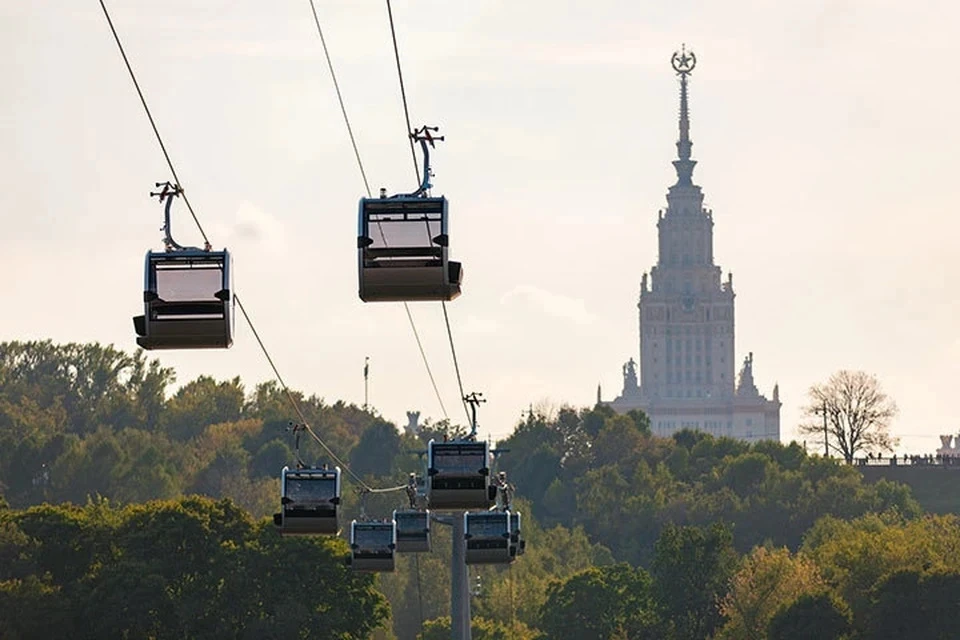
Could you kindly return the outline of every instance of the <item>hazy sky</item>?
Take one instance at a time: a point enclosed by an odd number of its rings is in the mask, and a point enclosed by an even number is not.
[[[685,2],[396,0],[393,4],[413,125],[439,125],[447,139],[434,154],[434,191],[451,201],[451,254],[465,265],[464,294],[448,305],[466,390],[484,392],[480,433],[507,435],[530,403],[590,405],[601,382],[605,400],[620,393],[622,362],[638,355],[637,299],[641,274],[656,262],[656,219],[673,174],[679,89],[668,58],[684,41],[699,57],[690,87],[695,177],[715,215],[715,257],[735,277],[737,361],[753,350],[757,384],[766,395],[780,382],[783,441],[793,440],[807,388],[842,367],[873,372],[902,408],[894,427],[907,451],[932,452],[939,433],[957,433],[956,391],[960,378],[959,293],[954,281],[957,235],[957,80],[959,5],[944,1]],[[442,417],[401,303],[363,304],[356,295],[356,207],[363,188],[307,1],[112,1],[107,4],[188,195],[213,243],[235,253],[236,289],[290,386],[327,398],[363,403],[363,357],[371,357],[370,402],[387,418],[403,425],[406,409]],[[143,252],[160,248],[162,208],[147,195],[155,182],[171,178],[97,1],[5,1],[0,4],[0,170],[5,178],[0,194],[0,340],[96,341],[134,350],[132,316],[141,313]],[[384,1],[316,1],[371,186],[394,193],[415,188]],[[228,351],[153,352],[185,382],[205,373],[220,379],[240,375],[250,387],[272,375],[249,330],[239,321],[235,346]],[[463,420],[439,303],[410,304],[451,419]],[[200,243],[188,213],[178,204],[173,229],[180,243]]]

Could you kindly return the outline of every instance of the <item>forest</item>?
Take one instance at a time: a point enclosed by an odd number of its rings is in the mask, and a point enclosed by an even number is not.
[[[280,538],[270,516],[279,509],[279,470],[295,463],[292,404],[278,384],[199,378],[177,385],[175,372],[144,356],[97,344],[56,344],[45,342],[0,342],[0,637],[153,638],[309,638],[431,640],[449,637],[449,530],[434,528],[434,553],[401,555],[395,573],[356,574],[346,565],[347,543],[341,538]],[[510,566],[471,568],[473,636],[476,640],[656,639],[808,639],[954,638],[960,583],[960,523],[956,516],[925,514],[907,486],[883,480],[866,485],[855,467],[807,453],[799,445],[764,442],[753,445],[685,430],[665,439],[653,436],[644,413],[618,414],[600,406],[532,411],[497,448],[510,449],[497,462],[517,489],[516,507],[523,513],[527,553]],[[375,411],[293,391],[312,430],[366,483],[378,487],[401,485],[408,472],[420,473],[427,440],[462,434],[461,426],[427,421],[418,434],[404,433]],[[404,505],[403,492],[372,495],[365,511],[381,517]],[[309,463],[333,462],[316,441],[302,437],[298,453]],[[345,522],[359,515],[357,494],[346,484],[343,504]]]

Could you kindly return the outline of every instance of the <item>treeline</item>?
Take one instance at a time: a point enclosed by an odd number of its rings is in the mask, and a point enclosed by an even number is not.
[[[909,520],[889,512],[846,521],[824,517],[808,534],[799,552],[764,545],[740,557],[727,527],[719,523],[706,527],[667,525],[657,543],[649,569],[616,562],[578,532],[531,529],[531,556],[511,569],[485,570],[473,603],[475,640],[672,639],[762,640],[956,638],[954,610],[960,596],[960,521],[954,516],[930,516]],[[261,638],[328,637],[351,640],[385,635],[390,612],[373,576],[352,573],[345,564],[346,543],[336,538],[280,539],[267,519],[257,522],[231,501],[192,497],[120,507],[101,499],[82,507],[42,505],[16,511],[0,506],[0,637],[14,639],[68,635],[79,638]],[[449,638],[449,618],[437,617],[422,624],[421,640]],[[395,614],[415,603],[395,602]],[[404,571],[382,577],[401,581]],[[435,579],[426,566],[421,568],[427,581]]]
[[[894,513],[870,514],[847,522],[826,516],[809,531],[797,553],[784,547],[760,546],[742,556],[735,550],[729,528],[718,523],[705,527],[667,525],[656,543],[650,568],[634,567],[626,563],[593,567],[551,584],[532,638],[559,640],[594,638],[610,640],[700,639],[735,640],[891,640],[907,638],[945,640],[957,637],[955,609],[960,600],[960,557],[954,552],[960,542],[960,520],[955,516],[928,516],[911,520]],[[480,625],[475,626],[474,640],[491,640],[516,636],[499,636]],[[424,636],[430,640],[448,637],[439,633]]]
[[[55,345],[49,342],[0,343],[0,493],[15,507],[68,501],[83,504],[88,496],[97,495],[127,503],[194,494],[231,498],[259,518],[276,509],[280,468],[294,463],[294,439],[289,429],[294,414],[285,393],[274,383],[263,383],[248,393],[239,378],[220,382],[204,376],[188,382],[167,398],[167,390],[175,381],[174,371],[147,360],[141,350],[131,354],[96,344]],[[293,392],[313,430],[358,473],[397,477],[419,467],[416,455],[401,453],[424,448],[422,440],[401,436],[393,425],[373,414],[341,402],[326,404],[320,397]],[[334,462],[310,437],[303,437],[299,454],[304,460]]]
[[[177,500],[116,507],[105,500],[92,501],[83,508],[69,505],[39,506],[21,511],[0,510],[0,637],[11,640],[68,637],[82,639],[123,638],[338,638],[356,640],[365,638],[388,617],[389,608],[384,597],[375,589],[373,576],[353,573],[343,561],[348,545],[339,539],[281,539],[266,521],[257,522],[231,501],[192,497]]]
[[[280,540],[267,517],[278,509],[280,467],[294,463],[291,407],[283,391],[270,382],[247,390],[238,378],[221,382],[202,376],[167,394],[176,376],[157,362],[98,344],[0,343],[0,491],[12,508],[0,510],[0,612],[51,610],[52,616],[20,615],[0,637],[45,636],[53,618],[80,637],[203,637],[207,625],[222,624],[235,637],[309,637],[296,629],[344,628],[339,636],[434,640],[449,635],[449,530],[433,526],[435,553],[399,557],[397,572],[370,579],[345,573],[342,540]],[[511,449],[498,463],[517,487],[528,552],[511,567],[470,567],[475,640],[774,638],[893,638],[905,619],[932,638],[954,636],[930,603],[960,600],[954,559],[944,558],[960,539],[957,520],[925,517],[905,486],[888,482],[865,485],[856,470],[778,443],[749,444],[687,431],[666,439],[652,436],[644,414],[619,415],[599,407],[528,416],[499,447]],[[456,434],[457,426],[431,423],[417,436],[404,434],[373,411],[294,392],[311,426],[353,471],[374,486],[396,486],[410,471],[423,471],[419,452],[430,437]],[[326,586],[304,601],[300,587],[283,588],[287,570],[298,576],[302,562],[323,568]],[[76,619],[99,596],[144,626]],[[365,510],[377,518],[404,504],[402,493],[370,495]],[[299,453],[308,462],[332,460],[310,437],[303,436]],[[358,500],[348,481],[344,486],[344,523],[358,514]],[[222,568],[263,578],[203,582]],[[185,562],[177,546],[194,537],[208,539]],[[217,618],[225,597],[235,604],[228,622]],[[376,588],[390,604],[383,608],[364,590]],[[337,619],[346,610],[362,620]]]
[[[500,446],[511,450],[500,462],[522,495],[532,503],[534,514],[541,522],[583,527],[593,539],[607,546],[618,559],[647,566],[652,560],[655,545],[666,524],[705,526],[718,521],[730,524],[736,549],[743,553],[762,543],[798,549],[807,530],[823,515],[849,519],[868,513],[893,510],[909,518],[922,512],[905,485],[882,480],[872,485],[864,483],[858,471],[829,459],[807,455],[800,445],[766,441],[753,444],[727,438],[714,438],[701,432],[682,431],[669,438],[651,437],[648,416],[638,411],[618,416],[606,406],[587,409],[560,408],[553,417],[531,414]]]

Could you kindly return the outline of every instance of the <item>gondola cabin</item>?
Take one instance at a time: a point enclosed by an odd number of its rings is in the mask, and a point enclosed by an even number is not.
[[[521,514],[518,512],[510,512],[510,556],[512,561],[518,556],[525,552],[525,546],[526,542],[521,538]]]
[[[350,537],[351,559],[351,566],[355,571],[372,572],[393,572],[395,567],[395,553],[397,545],[397,530],[395,521],[358,521],[354,520],[351,524]]]
[[[138,345],[147,350],[171,349],[229,348],[233,344],[234,320],[231,256],[228,251],[207,251],[199,249],[186,249],[178,251],[147,252],[145,260],[144,295],[144,314],[133,318]]]
[[[429,511],[409,510],[397,510],[392,513],[396,526],[397,546],[396,550],[401,553],[408,553],[429,552],[431,548],[430,525],[430,516]]]
[[[462,268],[461,263],[449,260],[448,207],[446,197],[409,197],[365,198],[360,200],[358,241],[359,261],[359,296],[365,302],[396,301],[450,301],[461,294]]]
[[[505,511],[482,511],[464,513],[466,546],[465,562],[469,565],[474,564],[505,564],[511,562],[511,542],[510,513]]]
[[[431,440],[428,444],[427,497],[431,509],[459,510],[488,509],[496,495],[496,488],[490,484],[489,457],[489,450],[487,442],[459,441],[438,442]]]
[[[338,517],[341,492],[340,468],[336,467],[332,469],[314,468],[292,469],[284,467],[281,477],[281,512],[273,517],[282,535],[337,535],[340,530]]]

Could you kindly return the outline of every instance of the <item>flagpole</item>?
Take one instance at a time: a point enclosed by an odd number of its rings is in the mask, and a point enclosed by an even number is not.
[[[363,371],[364,379],[364,402],[363,409],[367,411],[368,405],[368,388],[369,366],[369,357],[365,357],[365,362]]]

